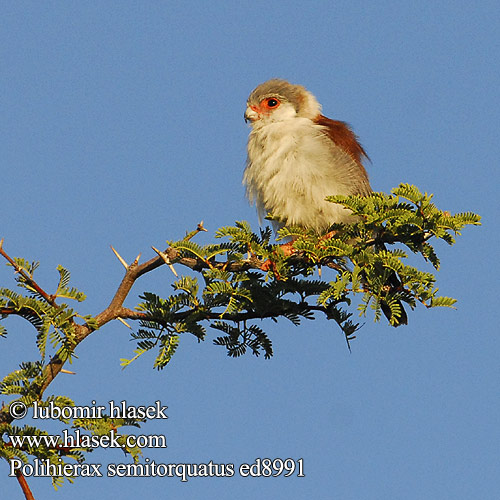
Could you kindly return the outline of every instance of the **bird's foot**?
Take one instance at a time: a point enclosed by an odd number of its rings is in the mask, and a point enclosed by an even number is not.
[[[275,263],[270,259],[265,260],[260,267],[260,269],[267,272],[272,271],[275,275],[277,279],[280,279]],[[295,249],[293,248],[294,240],[284,243],[279,245],[279,247],[283,253],[285,257],[288,257],[295,253]]]

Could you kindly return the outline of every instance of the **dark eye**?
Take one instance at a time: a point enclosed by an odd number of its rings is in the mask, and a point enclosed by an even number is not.
[[[269,108],[273,108],[278,106],[279,105],[279,101],[277,99],[273,98],[269,98],[267,101],[267,105]]]

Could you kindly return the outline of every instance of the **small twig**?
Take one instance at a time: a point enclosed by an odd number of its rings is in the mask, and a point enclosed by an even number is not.
[[[15,470],[15,474],[26,499],[27,500],[35,500],[33,495],[30,489],[24,476],[20,470]]]
[[[191,232],[186,234],[185,238],[182,240],[186,241],[191,240],[194,236],[200,232],[207,232],[207,230],[203,225],[203,221],[201,221],[197,226],[195,230],[191,231]]]
[[[0,242],[0,253],[11,265],[15,269],[16,273],[20,274],[24,279],[28,285],[36,291],[39,295],[43,297],[45,301],[55,308],[59,307],[56,303],[53,295],[51,295],[46,292],[37,284],[35,280],[20,267],[17,264],[3,249],[3,238]]]

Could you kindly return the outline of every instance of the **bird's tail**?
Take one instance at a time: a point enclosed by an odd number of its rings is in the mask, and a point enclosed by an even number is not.
[[[396,327],[408,324],[408,318],[402,302],[399,299],[396,303],[399,307],[397,307],[399,314],[394,314],[393,309],[389,305],[386,299],[390,297],[394,292],[401,289],[402,285],[400,281],[395,272],[393,272],[389,277],[387,284],[388,291],[386,296],[381,301],[381,307],[382,311],[391,324]]]
[[[396,327],[408,324],[408,318],[402,302],[399,300],[394,301],[394,294],[402,292],[403,287],[401,282],[395,271],[392,271],[387,278],[383,288],[386,291],[380,299],[380,306],[382,311],[391,324]],[[378,243],[373,249],[373,251],[386,251],[386,247],[384,243]],[[381,263],[376,263],[375,268],[379,274],[384,274],[384,269]]]

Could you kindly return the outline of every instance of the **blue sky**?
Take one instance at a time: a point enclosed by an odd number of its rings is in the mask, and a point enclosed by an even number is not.
[[[21,1],[1,3],[0,55],[2,62],[1,122],[0,139],[2,160],[0,236],[8,253],[41,262],[38,279],[48,290],[56,283],[58,263],[72,270],[73,283],[89,295],[80,312],[96,315],[107,305],[124,271],[109,249],[110,243],[129,261],[142,251],[144,258],[152,256],[151,245],[161,248],[204,220],[209,231],[197,241],[209,243],[216,228],[244,219],[257,226],[257,216],[245,199],[241,182],[248,129],[242,119],[246,98],[256,84],[275,76],[305,85],[321,101],[325,115],[350,122],[373,161],[367,166],[373,189],[387,191],[405,181],[434,194],[437,205],[452,212],[473,211],[483,215],[483,227],[467,228],[455,247],[438,246],[443,266],[437,277],[441,293],[458,298],[458,310],[418,310],[410,315],[410,326],[396,330],[367,318],[349,355],[340,331],[323,319],[296,327],[286,322],[267,326],[276,350],[272,361],[249,356],[229,360],[222,348],[184,337],[171,365],[159,373],[151,369],[152,359],[143,359],[122,372],[118,361],[133,352],[126,327],[117,322],[106,326],[79,346],[73,368],[78,374],[58,377],[47,393],[64,393],[81,404],[113,400],[146,405],[159,399],[168,407],[169,420],[149,422],[143,432],[166,434],[168,449],[146,454],[161,463],[252,463],[256,457],[304,459],[305,478],[197,478],[182,484],[178,479],[79,479],[55,495],[47,479],[30,479],[35,498],[143,497],[197,499],[388,499],[497,498],[499,485],[498,314],[495,289],[498,276],[498,118],[499,58],[497,2],[363,1],[267,2],[128,2]],[[0,361],[3,376],[25,359],[37,359],[32,330],[12,318],[9,338],[1,340]],[[173,275],[163,267],[137,282],[127,303],[131,308],[143,290],[168,293]],[[8,498],[22,498],[18,483],[0,466],[2,490]],[[127,462],[121,453],[96,451],[89,462]],[[0,286],[12,285],[9,269],[0,266]]]

